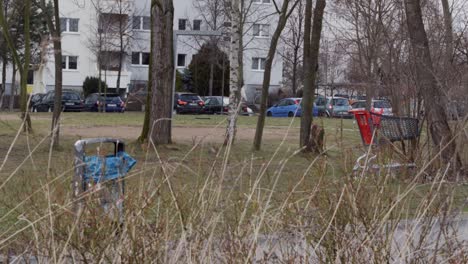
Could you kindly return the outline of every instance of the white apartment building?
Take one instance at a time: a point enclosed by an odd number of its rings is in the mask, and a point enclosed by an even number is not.
[[[102,62],[101,78],[113,92],[119,87],[119,92],[145,88],[147,84],[150,46],[150,6],[151,0],[123,0],[120,5],[116,0],[60,0],[60,11],[62,31],[63,75],[63,88],[81,91],[83,82],[87,76],[99,77],[99,57]],[[248,22],[245,26],[244,39],[245,48],[244,55],[244,89],[242,94],[247,101],[254,102],[260,91],[263,79],[264,64],[267,54],[271,35],[275,25],[274,16],[267,16],[275,11],[271,0],[253,0],[252,7],[248,14]],[[200,0],[174,0],[175,13],[174,20],[174,30],[183,30],[204,31],[209,29],[203,15],[200,10],[196,8],[195,2]],[[29,93],[43,93],[55,88],[53,46],[49,44],[40,64],[33,67],[29,81]],[[197,53],[201,40],[194,37],[182,36],[177,39],[176,66],[179,71],[189,66],[193,55]],[[271,90],[279,89],[282,82],[282,59],[277,55],[273,66],[271,82]],[[120,53],[120,36],[123,31],[124,49],[120,83],[117,88],[118,65]],[[7,94],[10,94],[11,78],[11,69],[9,69],[7,80]],[[227,53],[229,45],[224,48]]]

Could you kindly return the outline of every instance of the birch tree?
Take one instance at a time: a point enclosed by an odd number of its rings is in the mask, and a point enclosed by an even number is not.
[[[240,92],[243,85],[243,67],[241,66],[243,63],[243,44],[242,40],[243,36],[242,11],[243,0],[233,0],[230,8],[231,20],[231,33],[230,56],[230,93],[229,97],[230,101],[229,107],[228,120],[226,135],[225,144],[232,144],[235,138],[236,130],[236,125],[239,112],[240,98]]]

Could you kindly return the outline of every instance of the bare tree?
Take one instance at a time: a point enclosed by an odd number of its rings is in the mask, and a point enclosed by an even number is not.
[[[254,8],[254,0],[233,0],[230,5],[226,9],[230,11],[225,13],[230,19],[231,25],[230,61],[230,100],[228,118],[228,122],[226,132],[225,144],[231,143],[234,141],[237,128],[237,121],[240,109],[241,97],[241,90],[244,85],[244,51],[255,38],[244,39],[245,36],[257,21],[261,21],[271,15],[264,12],[258,4],[256,8]]]
[[[284,0],[280,10],[275,0],[272,0],[279,18],[276,28],[271,40],[269,49],[267,57],[265,63],[265,69],[263,77],[262,91],[260,109],[260,114],[258,118],[255,136],[253,145],[255,150],[260,150],[261,146],[262,139],[266,113],[268,96],[270,86],[271,72],[274,58],[277,51],[277,46],[284,28],[285,28],[288,18],[290,17],[296,6],[301,0],[290,1],[288,0]],[[290,2],[292,4],[290,7]]]
[[[441,91],[434,73],[434,68],[429,47],[429,43],[423,21],[420,0],[405,0],[405,6],[408,30],[412,49],[412,56],[416,70],[416,76],[418,87],[424,98],[425,112],[427,116],[428,126],[432,140],[436,149],[441,151],[441,156],[446,163],[454,162],[455,168],[461,168],[461,162],[456,152],[456,142],[453,138],[452,132],[448,124],[444,103],[446,99]]]
[[[300,147],[305,147],[309,143],[313,118],[312,114],[313,110],[313,104],[315,92],[315,84],[318,65],[318,61],[321,35],[324,12],[326,5],[326,0],[317,0],[314,10],[313,21],[311,25],[312,15],[312,0],[307,0],[305,13],[304,54],[304,70],[305,72],[302,105],[302,112],[300,134]]]
[[[226,22],[225,9],[225,0],[199,0],[194,2],[194,6],[199,12],[199,14],[203,20],[207,25],[209,30],[214,31],[222,31],[224,27],[224,22]],[[209,85],[209,89],[208,95],[212,96],[213,94],[214,72],[218,59],[215,55],[217,54],[213,54],[210,57],[210,66]],[[209,42],[213,45],[217,46],[221,44],[221,37],[210,37]],[[200,43],[197,44],[201,47]]]
[[[52,40],[53,45],[54,49],[54,53],[55,81],[55,92],[54,105],[51,128],[51,140],[53,147],[58,147],[60,144],[59,140],[60,138],[60,117],[62,109],[62,85],[63,81],[62,68],[61,25],[60,24],[59,1],[55,0],[53,2],[53,6],[52,13],[50,13],[45,0],[41,0],[40,5],[45,17]]]
[[[117,92],[120,89],[123,66],[125,62],[125,57],[132,38],[132,25],[128,20],[128,14],[131,9],[130,2],[122,0],[116,0],[111,3],[101,0],[92,0],[91,2],[95,10],[95,16],[97,27],[91,29],[88,39],[89,47],[96,56],[98,71],[98,80],[104,80],[107,85],[107,71],[117,71],[117,76],[115,85]],[[103,87],[101,82],[98,83],[98,92],[107,94],[107,86]],[[105,104],[99,106],[99,111],[105,111]]]
[[[452,14],[450,8],[450,6],[448,0],[441,0],[442,5],[443,9],[444,25],[445,55],[445,60],[447,64],[447,65],[452,63],[454,51],[453,35]]]
[[[2,83],[0,89],[0,112],[3,107],[4,96],[6,91],[6,83],[7,67],[9,63],[8,54],[8,46],[3,36],[4,35],[0,35],[0,50],[2,54],[1,56],[2,62]],[[9,1],[0,0],[5,2],[4,3],[4,10],[0,10],[0,12],[3,12],[6,19],[7,21],[8,19],[8,11],[7,13]]]
[[[291,15],[286,26],[287,34],[281,38],[285,46],[284,50],[281,54],[284,62],[284,75],[285,81],[291,88],[293,94],[296,95],[298,90],[298,85],[303,81],[302,64],[303,55],[302,53],[304,41],[304,0],[301,0]]]
[[[23,60],[21,60],[18,52],[13,42],[11,35],[9,26],[6,20],[4,12],[0,12],[0,25],[2,28],[3,36],[9,48],[12,55],[13,59],[18,67],[20,74],[20,82],[21,86],[20,93],[21,117],[25,122],[24,131],[32,131],[32,126],[30,116],[28,112],[27,99],[27,77],[30,65],[30,52],[31,48],[30,43],[30,22],[31,0],[26,0],[23,4],[24,32],[24,53]],[[0,1],[0,10],[5,10],[4,8],[3,1]]]
[[[337,12],[340,12],[344,17],[346,24],[350,24],[345,29],[341,31],[341,37],[346,39],[349,45],[354,48],[350,58],[356,62],[355,66],[359,66],[359,72],[361,83],[365,85],[366,90],[367,108],[371,109],[371,100],[376,94],[376,90],[380,85],[379,81],[380,60],[382,48],[385,39],[384,35],[384,31],[387,24],[392,24],[387,20],[392,19],[392,11],[396,5],[394,1],[378,0],[373,1],[363,0],[346,0],[337,2]]]
[[[174,65],[173,34],[173,30],[174,8],[172,0],[152,0],[151,9],[152,22],[151,29],[152,33],[151,38],[151,48],[150,63],[151,69],[150,74],[152,98],[150,119],[151,129],[151,141],[156,144],[168,144],[172,142],[171,135],[171,127],[172,103],[174,95],[172,90]]]

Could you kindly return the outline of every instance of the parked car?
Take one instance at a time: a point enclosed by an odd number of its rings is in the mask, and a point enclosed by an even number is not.
[[[296,116],[297,117],[302,116],[302,98],[286,98],[281,100],[276,104],[271,107],[267,110],[267,116],[276,117],[292,117]],[[314,116],[318,116],[318,109],[314,102],[313,109],[313,114]]]
[[[84,110],[84,103],[79,93],[75,91],[71,90],[63,90],[62,93],[62,111],[70,111],[79,112]],[[36,108],[37,112],[52,112],[54,109],[55,91],[49,91],[42,99],[40,102],[36,104]]]
[[[205,99],[205,104],[203,108],[201,113],[206,114],[227,114],[229,110],[229,97],[213,96],[206,96]],[[254,111],[250,108],[244,103],[242,103],[241,108],[241,115],[251,116],[254,115]]]
[[[201,112],[205,104],[204,102],[199,95],[192,93],[176,93],[174,96],[174,110],[175,110],[177,114],[186,113],[193,113],[197,114]]]
[[[37,112],[37,105],[39,104],[46,94],[44,93],[37,93],[33,95],[32,94],[29,105],[31,112]]]
[[[339,97],[320,97],[316,99],[316,104],[318,108],[319,114],[320,116],[333,117],[337,117],[350,118],[352,117],[352,113],[350,113],[351,107],[347,98]]]
[[[106,94],[93,93],[88,96],[85,100],[85,111],[97,112],[99,109],[99,107],[104,108],[106,112],[125,112],[125,103],[122,99],[119,94],[110,93]]]
[[[126,107],[126,111],[144,111],[146,103],[147,97],[147,91],[143,90],[141,90],[134,93],[129,93],[127,94]]]
[[[371,112],[379,114],[388,115],[393,115],[392,108],[391,104],[388,101],[384,100],[372,100],[372,103]],[[362,101],[357,101],[355,102],[351,105],[352,109],[348,112],[352,113],[353,111],[360,110],[365,110],[366,108],[366,101],[360,100]]]

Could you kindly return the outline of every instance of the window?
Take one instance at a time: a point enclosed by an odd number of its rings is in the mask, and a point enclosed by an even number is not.
[[[269,25],[265,24],[254,24],[253,27],[253,35],[257,37],[268,37],[269,35]]]
[[[139,65],[140,63],[140,53],[138,52],[132,52],[132,59],[131,64],[135,65]]]
[[[34,83],[34,71],[32,70],[28,70],[27,79],[27,84],[29,85],[33,85]]]
[[[77,70],[78,57],[76,56],[63,56],[62,59],[62,69],[69,70]]]
[[[73,70],[77,70],[77,56],[68,56],[68,69]]]
[[[200,29],[201,31],[201,25],[202,21],[200,20],[194,20],[193,23],[193,30],[199,31]]]
[[[61,32],[63,32],[67,31],[67,18],[60,18],[60,22]]]
[[[78,32],[79,19],[73,19],[71,18],[68,20],[69,24],[69,31],[72,32]]]
[[[201,99],[198,95],[194,94],[181,94],[180,97],[181,100],[186,101],[201,101]]]
[[[148,16],[134,16],[132,22],[132,29],[137,30],[150,30],[150,17]]]
[[[278,104],[278,106],[287,106],[288,105],[288,101],[286,100],[281,100]]]
[[[143,52],[142,54],[141,52],[142,56],[142,63],[140,64],[145,65],[149,65],[150,63],[150,53]]]
[[[65,92],[64,94],[63,92],[62,99],[65,100],[79,100],[81,99],[79,95],[77,93],[73,93]]]
[[[387,101],[375,101],[374,103],[373,101],[374,108],[391,108],[391,104]]]
[[[316,99],[316,105],[318,106],[322,106],[326,104],[327,100],[325,98],[321,97],[320,97]]]
[[[75,18],[60,18],[60,22],[61,32],[78,32],[79,30],[79,19]]]
[[[126,25],[129,23],[128,20],[128,15],[124,14],[105,13],[101,13],[99,16],[99,24],[98,29],[100,32],[111,33],[117,33],[122,32],[120,26],[121,25]]]
[[[178,29],[181,30],[186,30],[186,28],[187,20],[185,19],[179,19],[178,22]]]
[[[142,65],[146,66],[149,65],[150,59],[150,53],[144,52],[132,52],[132,65]]]
[[[177,67],[185,67],[186,65],[186,54],[178,54],[177,59]]]
[[[347,99],[341,98],[335,98],[337,99],[332,99],[332,105],[337,106],[345,106],[349,105],[349,103]]]
[[[215,105],[216,103],[215,104],[215,99],[214,98],[210,98],[205,101],[205,105]]]
[[[151,22],[150,17],[148,16],[144,16],[142,20],[143,20],[142,26],[143,30],[150,30]]]
[[[141,17],[139,16],[134,16],[132,19],[132,29],[136,30],[140,30],[141,28]]]
[[[252,70],[265,70],[265,66],[266,58],[252,58]]]

